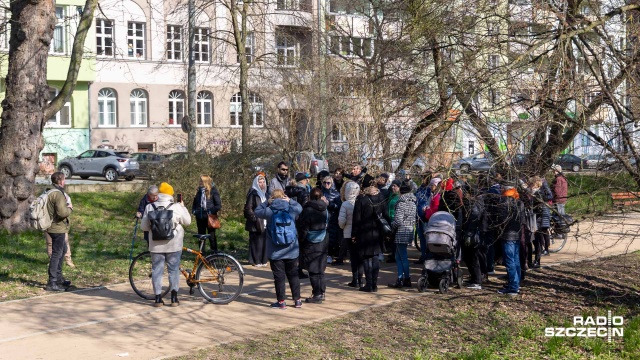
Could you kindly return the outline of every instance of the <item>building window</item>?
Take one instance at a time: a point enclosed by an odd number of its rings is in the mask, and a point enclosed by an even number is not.
[[[330,13],[349,14],[353,14],[370,15],[370,4],[369,0],[330,0],[329,7]]]
[[[197,94],[196,111],[196,118],[198,126],[212,126],[212,94],[207,91],[202,91]]]
[[[253,32],[249,32],[246,37],[245,42],[245,55],[247,60],[247,64],[253,62],[254,56],[254,49],[255,41],[254,34]],[[237,63],[240,63],[239,56],[237,58]]]
[[[489,69],[494,70],[499,67],[500,63],[500,60],[499,55],[489,55],[488,63],[489,67]]]
[[[129,58],[134,58],[145,59],[145,23],[130,22],[128,23],[127,42],[127,54]]]
[[[99,126],[104,127],[115,127],[117,123],[117,119],[116,112],[117,107],[116,100],[117,102],[116,94],[114,90],[109,88],[104,88],[98,91],[98,108]]]
[[[194,57],[196,62],[209,63],[210,59],[210,50],[209,29],[205,28],[196,28],[194,36]]]
[[[111,20],[103,19],[96,19],[96,32],[97,54],[99,56],[111,57],[114,55],[113,46],[113,23]]]
[[[9,45],[10,29],[11,29],[10,22],[11,13],[7,10],[6,10],[2,12],[3,16],[0,20],[0,49],[5,50],[9,50]]]
[[[310,1],[308,0],[277,0],[277,5],[276,10],[294,10],[309,11],[311,10]]]
[[[249,93],[249,100],[250,104],[249,111],[251,126],[258,127],[263,127],[263,103],[261,98],[256,93]],[[240,93],[237,93],[232,96],[230,103],[230,126],[242,126],[241,114],[242,112],[242,99]]]
[[[303,60],[310,55],[310,34],[295,27],[279,27],[276,31],[276,44],[277,66],[290,67],[298,66],[300,60]]]
[[[166,54],[167,60],[174,61],[182,61],[182,27],[175,25],[167,25],[167,41]]]
[[[500,95],[498,90],[496,89],[490,89],[489,92],[489,101],[492,107],[493,106],[497,106],[500,101]]]
[[[54,29],[53,36],[51,44],[50,51],[55,54],[65,54],[65,8],[61,6],[56,6],[55,10],[56,22]]]
[[[131,127],[143,127],[147,126],[147,101],[148,97],[146,91],[141,89],[134,89],[130,95],[130,103],[131,123]]]
[[[475,152],[475,147],[474,142],[473,140],[469,140],[468,143],[468,155],[473,155]]]
[[[71,106],[70,102],[66,102],[62,108],[52,117],[47,121],[46,126],[51,127],[71,127]],[[50,102],[58,93],[58,89],[54,88],[49,88]]]
[[[500,30],[499,23],[495,22],[490,22],[488,23],[487,34],[490,36],[495,36],[499,35]]]
[[[185,97],[184,92],[177,90],[172,90],[169,95],[169,126],[180,126],[182,122],[182,118],[184,117],[185,101]]]
[[[346,141],[346,135],[344,134],[344,130],[342,126],[337,125],[333,125],[332,130],[332,140],[335,141]]]
[[[372,57],[373,44],[372,39],[367,38],[351,37],[331,36],[329,49],[330,53],[347,57],[355,56],[359,57],[368,58]]]

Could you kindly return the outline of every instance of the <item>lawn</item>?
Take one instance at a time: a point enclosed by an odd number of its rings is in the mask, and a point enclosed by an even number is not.
[[[248,340],[236,342],[194,352],[175,359],[188,360],[259,359],[446,359],[607,359],[640,359],[640,254],[635,254],[566,265],[530,272],[518,298],[509,298],[495,293],[503,281],[494,279],[484,287],[493,291],[474,291],[463,289],[453,289],[445,295],[431,294],[399,301],[384,307],[374,307],[327,321],[297,327],[289,330],[277,331]],[[601,338],[545,337],[545,327],[571,327],[574,316],[606,316],[609,309],[616,316],[624,317],[624,338],[612,338],[610,343]]]
[[[136,193],[109,193],[98,193],[71,194],[74,205],[74,212],[71,218],[72,228],[70,234],[70,242],[76,269],[63,268],[64,274],[79,288],[100,286],[128,281],[129,257],[135,224],[134,215],[141,195]],[[29,297],[44,294],[43,288],[46,284],[48,260],[45,241],[42,232],[33,231],[19,234],[0,233],[0,301]],[[236,219],[226,219],[222,218],[222,227],[218,235],[219,248],[244,261],[247,257],[248,236],[244,230],[244,223]],[[135,242],[134,255],[145,250],[146,244],[142,237],[142,232],[138,231],[137,238]],[[191,236],[184,241],[186,246],[196,248],[197,244]],[[198,232],[194,221],[186,230],[189,234]]]

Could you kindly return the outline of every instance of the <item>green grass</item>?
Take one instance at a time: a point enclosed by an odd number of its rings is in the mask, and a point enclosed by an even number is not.
[[[568,192],[569,198],[567,202],[566,209],[567,213],[574,215],[599,215],[613,210],[610,194],[615,192],[634,191],[638,191],[637,186],[628,174],[619,173],[605,173],[587,174],[580,173],[576,174],[566,174],[568,182]],[[552,178],[547,180],[551,184]]]
[[[70,279],[79,287],[92,287],[127,281],[130,253],[135,221],[133,217],[142,194],[135,193],[109,193],[95,193],[73,194],[74,212],[71,217],[70,244],[76,269],[63,268],[65,276]],[[0,301],[22,298],[43,294],[42,288],[46,284],[48,260],[43,232],[29,231],[21,234],[0,233]],[[243,221],[222,218],[222,227],[218,233],[219,249],[230,253],[242,261],[246,260],[248,243]],[[195,220],[186,229],[189,236],[185,238],[185,246],[197,249],[197,244],[189,233],[197,233]],[[146,250],[146,243],[143,239],[142,231],[138,231],[133,255]],[[188,260],[190,255],[182,255]]]

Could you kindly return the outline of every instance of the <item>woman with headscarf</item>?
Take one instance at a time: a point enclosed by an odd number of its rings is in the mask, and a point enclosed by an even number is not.
[[[254,178],[252,186],[247,195],[244,210],[244,216],[246,220],[245,225],[245,230],[249,232],[249,264],[262,267],[267,265],[268,259],[266,249],[266,233],[265,228],[266,224],[266,220],[257,218],[255,214],[255,210],[259,205],[267,200],[266,194],[267,188],[266,177],[260,174]]]
[[[208,215],[211,214],[216,215],[221,209],[221,203],[220,194],[213,183],[212,178],[206,175],[201,175],[198,189],[193,201],[192,208],[192,212],[195,216],[199,235],[200,234],[212,234],[210,241],[210,246],[212,251],[217,251],[217,239],[215,229],[208,227]]]

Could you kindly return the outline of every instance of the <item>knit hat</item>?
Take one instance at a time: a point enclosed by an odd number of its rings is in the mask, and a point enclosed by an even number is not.
[[[399,187],[399,188],[402,186],[402,182],[400,180],[396,179],[397,180],[393,180],[391,184],[391,186],[395,185]]]
[[[431,186],[438,186],[442,180],[441,178],[435,177],[436,178],[432,178],[429,184]]]
[[[403,194],[410,193],[412,190],[412,188],[409,182],[407,181],[403,181],[400,187],[400,193]]]
[[[389,178],[389,174],[387,173],[382,173],[378,176],[381,177],[382,177],[386,179],[387,181]]]
[[[306,179],[310,178],[310,175],[306,173],[302,172],[299,172],[295,174],[295,180],[298,182],[303,180]]]
[[[158,188],[160,193],[165,194],[172,196],[174,195],[174,190],[172,186],[165,182],[164,182],[160,184],[159,188]]]

